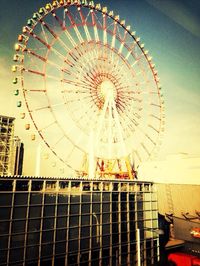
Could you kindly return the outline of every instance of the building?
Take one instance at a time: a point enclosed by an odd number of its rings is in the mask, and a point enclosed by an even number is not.
[[[22,175],[23,167],[24,151],[24,145],[19,138],[20,137],[15,137],[14,140],[14,153],[15,157],[14,170],[14,175]]]
[[[11,117],[4,116],[0,116],[0,175],[22,175],[23,166],[24,150],[24,145],[19,138],[19,137],[14,136],[14,124],[15,118]]]
[[[6,175],[13,174],[14,167],[13,163],[13,148],[14,130],[14,122],[15,118],[11,117],[4,116],[0,116],[0,175]]]
[[[0,178],[0,206],[1,210],[0,221],[0,252],[1,256],[0,265],[113,265],[139,265],[144,266],[155,265],[159,258],[158,241],[157,201],[153,183],[126,180],[66,179],[19,177],[5,176]]]

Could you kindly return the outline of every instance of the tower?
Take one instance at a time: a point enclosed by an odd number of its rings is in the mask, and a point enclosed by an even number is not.
[[[14,155],[15,159],[14,168],[14,175],[22,175],[23,166],[24,150],[24,145],[21,141],[19,137],[15,137],[14,140]]]
[[[14,122],[15,118],[11,117],[4,116],[0,116],[0,175],[7,175],[13,173],[13,153],[12,155],[13,150],[13,146],[14,128]]]

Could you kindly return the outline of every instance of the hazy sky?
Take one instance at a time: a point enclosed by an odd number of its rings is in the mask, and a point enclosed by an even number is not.
[[[95,4],[99,2],[120,15],[120,17],[125,19],[127,24],[130,24],[140,37],[152,56],[157,68],[162,86],[165,103],[166,125],[163,141],[158,158],[163,158],[170,154],[177,153],[187,153],[192,156],[200,156],[200,15],[200,0],[194,0],[109,0],[95,1]],[[0,36],[0,114],[15,116],[17,110],[13,93],[15,88],[12,84],[12,74],[10,70],[13,63],[12,58],[14,52],[13,47],[19,33],[21,33],[22,26],[26,24],[28,18],[43,5],[47,2],[43,0],[13,0],[8,4],[8,0],[0,0],[0,23],[1,27]],[[24,130],[20,126],[16,126],[17,135],[24,137]]]

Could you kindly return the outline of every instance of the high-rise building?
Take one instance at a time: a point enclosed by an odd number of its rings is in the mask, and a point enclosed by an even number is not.
[[[14,163],[14,175],[22,175],[23,167],[24,150],[24,145],[21,141],[19,137],[15,137],[14,140],[14,154],[15,158]]]
[[[14,135],[14,123],[15,119],[14,117],[0,116],[0,175],[22,175],[23,165],[24,149],[24,145],[21,141],[19,137],[15,136]]]
[[[13,174],[13,150],[14,128],[14,122],[15,118],[11,117],[4,116],[0,116],[0,175],[6,175]]]

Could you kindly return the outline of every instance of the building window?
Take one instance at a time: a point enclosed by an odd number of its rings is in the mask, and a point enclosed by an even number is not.
[[[13,180],[0,180],[0,191],[12,191],[13,189]]]

